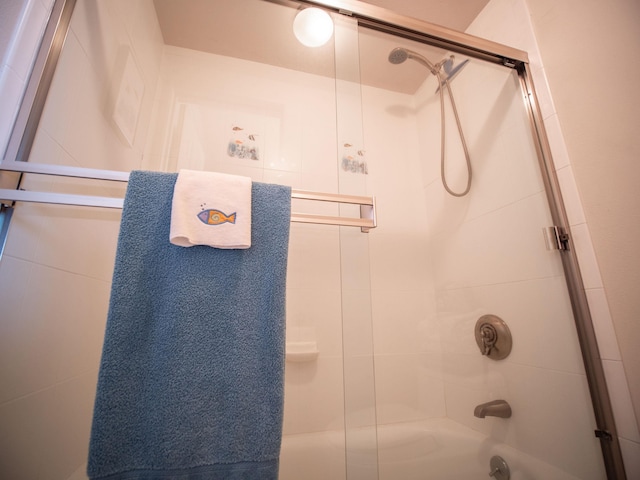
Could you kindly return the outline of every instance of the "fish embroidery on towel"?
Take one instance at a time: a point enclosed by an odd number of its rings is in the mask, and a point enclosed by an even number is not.
[[[202,222],[208,225],[219,225],[225,223],[230,223],[235,224],[236,220],[236,212],[229,215],[227,215],[219,210],[211,209],[200,211],[200,213],[196,215]]]

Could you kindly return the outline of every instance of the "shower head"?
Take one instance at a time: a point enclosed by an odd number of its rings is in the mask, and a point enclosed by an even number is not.
[[[401,47],[398,47],[393,49],[390,53],[388,57],[389,62],[393,64],[399,64],[404,62],[409,56],[407,50]]]
[[[389,62],[393,64],[398,64],[402,63],[409,58],[414,60],[424,65],[430,70],[432,74],[437,75],[439,74],[438,69],[428,60],[423,56],[418,53],[402,47],[395,47],[390,53],[388,57]]]

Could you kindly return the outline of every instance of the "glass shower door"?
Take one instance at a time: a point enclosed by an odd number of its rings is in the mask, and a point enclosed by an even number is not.
[[[472,165],[471,192],[458,198],[445,192],[442,173],[453,191],[463,192],[469,174],[448,90],[444,92],[445,157],[441,168],[441,113],[439,83],[421,57],[433,65],[446,61],[453,53],[362,27],[360,32],[364,137],[367,147],[371,188],[377,197],[379,227],[370,236],[372,301],[380,479],[469,478],[489,472],[490,458],[497,454],[533,478],[596,479],[605,477],[599,442],[593,434],[595,422],[559,252],[547,249],[542,231],[552,223],[533,138],[517,74],[513,69],[456,54],[446,69],[459,71],[450,82]],[[496,315],[507,323],[514,342],[510,355],[501,361],[486,357],[476,343],[475,328],[480,316]],[[505,400],[514,412],[510,418],[474,416],[475,407],[496,400]],[[391,62],[388,55],[399,46],[415,53],[403,63]]]
[[[316,335],[319,354],[313,363],[297,363],[292,353],[287,364],[287,392],[285,396],[285,431],[280,478],[284,480],[301,478],[323,480],[328,479],[370,480],[378,478],[377,439],[373,353],[368,235],[357,228],[292,225],[288,297],[291,308],[288,312],[287,337],[291,349],[314,342]],[[314,141],[323,146],[324,157],[318,159],[335,183],[324,185],[323,189],[350,195],[371,195],[363,136],[358,27],[356,20],[338,14],[331,14],[334,26],[333,40],[335,71],[324,101],[333,95],[333,121],[317,122],[304,126],[316,131]],[[360,214],[357,206],[342,204],[330,214],[357,218]],[[301,280],[314,283],[313,291],[298,288]],[[318,105],[311,96],[304,101],[310,102],[310,110],[314,112]],[[329,267],[334,267],[329,277],[325,275]],[[323,238],[329,239],[323,245],[318,242]],[[341,383],[328,384],[330,378]],[[328,375],[327,367],[335,369]],[[307,55],[315,54],[311,48]],[[334,412],[327,418],[330,408]]]

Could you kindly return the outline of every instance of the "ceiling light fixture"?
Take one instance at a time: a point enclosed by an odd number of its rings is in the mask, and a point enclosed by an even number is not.
[[[318,8],[312,7],[301,10],[296,16],[293,25],[293,30],[296,37],[302,44],[308,47],[318,47],[327,43],[333,34],[333,21],[327,12]]]

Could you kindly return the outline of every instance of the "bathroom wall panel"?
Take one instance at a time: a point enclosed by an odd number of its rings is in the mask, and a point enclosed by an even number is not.
[[[481,365],[474,359],[460,355],[447,357],[447,364],[459,362],[455,367],[459,379],[464,373],[468,383],[445,383],[448,417],[483,433],[495,441],[509,445],[580,478],[597,480],[604,477],[599,444],[590,427],[583,419],[593,417],[585,376],[551,371],[511,363],[489,368]],[[513,410],[513,415],[509,420],[493,417],[475,418],[472,413],[476,405],[496,398],[507,398]],[[562,403],[557,402],[559,398],[563,399]]]
[[[330,431],[311,435],[302,434],[298,435],[288,435],[283,438],[280,460],[280,477],[285,478],[305,478],[305,480],[346,480],[345,437],[343,432]]]
[[[480,365],[471,357],[462,355],[456,358],[448,357],[453,365],[459,380],[455,383],[445,382],[448,417],[485,434],[494,441],[506,444],[564,470],[581,479],[603,479],[599,445],[589,426],[585,425],[584,418],[592,416],[585,376],[553,372],[511,363],[497,368]],[[472,413],[476,405],[496,398],[507,398],[514,414],[509,420],[492,417],[481,419],[475,418]],[[466,382],[461,382],[460,378],[466,378]],[[553,435],[548,435],[548,431],[554,431]],[[564,399],[560,404],[558,398]]]
[[[49,240],[39,250],[38,259],[40,263],[97,279],[110,283],[113,271],[113,260],[115,256],[117,235],[118,235],[121,212],[108,209],[99,210],[94,208],[84,208],[45,206],[42,218],[42,226],[43,236]]]
[[[298,288],[313,289],[320,292],[328,288],[333,290],[340,285],[338,240],[336,232],[332,232],[322,227],[314,231],[314,226],[307,226],[303,229],[296,228],[291,239],[295,240],[290,243],[287,277],[288,284]]]
[[[440,110],[439,103],[434,100],[435,81],[429,77],[415,95],[420,109],[416,117],[421,135],[425,137],[421,144],[423,163],[422,169],[425,186],[433,187],[428,189],[429,226],[431,232],[438,233],[453,224],[452,217],[459,221],[470,220],[542,191],[543,186],[527,119],[523,109],[517,79],[513,73],[499,66],[487,65],[472,61],[451,83],[472,166],[472,189],[475,194],[473,198],[454,198],[448,195],[441,186],[440,169],[441,153]],[[446,136],[445,153],[446,157],[445,172],[447,182],[454,191],[462,192],[466,184],[467,174],[464,153],[447,94],[445,98],[445,127]]]
[[[621,361],[621,356],[614,330],[606,296],[603,288],[594,288],[586,290],[589,306],[592,315],[600,321],[594,323],[594,327],[598,340],[598,348],[602,359],[607,360]]]
[[[226,172],[244,166],[277,172],[302,173],[315,177],[314,183],[322,190],[335,191],[337,184],[334,159],[336,155],[335,134],[335,112],[334,82],[329,79],[247,61],[167,46],[165,54],[159,93],[156,101],[151,141],[148,146],[146,156],[167,158],[173,169],[187,160],[181,142],[195,142],[208,163],[226,163]],[[253,160],[227,156],[227,147],[234,127],[245,129],[255,136],[259,151],[258,159]],[[182,109],[198,112],[205,130],[198,131],[181,119]],[[308,177],[297,176],[296,183],[309,183]],[[318,184],[318,179],[325,179],[328,184]],[[177,134],[180,140],[167,142]],[[254,82],[257,77],[262,78],[260,83]]]
[[[435,322],[434,297],[420,288],[405,290],[394,290],[376,291],[372,298],[372,304],[376,353],[381,355],[390,354],[436,352],[442,351],[440,335],[438,331],[430,326]]]
[[[285,414],[284,435],[340,430],[344,428],[343,366],[341,357],[320,356],[315,362],[295,363],[290,362],[286,363]]]
[[[433,238],[432,247],[439,253],[435,257],[434,267],[439,289],[446,289],[527,280],[544,277],[554,277],[562,274],[562,269],[556,252],[547,250],[542,232],[544,228],[550,224],[550,216],[547,210],[543,194],[537,194],[473,220],[461,224],[458,229],[443,233]]]
[[[82,374],[91,369],[96,369],[99,362],[104,332],[110,285],[106,282],[37,264],[30,264],[7,257],[7,262],[3,262],[17,280],[25,280],[19,285],[26,286],[24,296],[15,295],[15,286],[8,286],[7,291],[22,303],[17,305],[11,301],[3,302],[7,307],[4,314],[6,329],[2,339],[7,343],[3,350],[3,386],[0,404],[49,387],[57,383]]]
[[[446,413],[444,383],[441,378],[440,369],[442,367],[439,354],[418,353],[410,354],[377,354],[375,359],[376,381],[377,421],[379,425],[443,417]]]
[[[3,426],[0,441],[2,448],[2,455],[0,461],[0,470],[4,477],[20,480],[44,478],[39,476],[43,464],[42,460],[47,449],[55,447],[47,442],[51,412],[51,408],[55,401],[55,390],[48,388],[23,397],[18,400],[4,403],[0,406],[0,422]],[[59,437],[54,443],[60,443]]]
[[[35,260],[42,245],[40,239],[34,235],[38,230],[42,211],[39,205],[35,204],[23,204],[17,206],[15,212],[21,215],[13,215],[11,221],[11,228],[7,238],[4,251],[3,256],[11,257],[31,261]]]
[[[569,301],[563,291],[564,285],[564,277],[547,278],[447,290],[439,298],[440,316],[438,322],[444,350],[448,353],[454,355],[458,353],[475,356],[477,362],[485,362],[486,358],[482,356],[476,343],[474,331],[476,322],[482,315],[493,314],[503,319],[509,327],[513,340],[513,345],[510,355],[500,362],[509,362],[571,373],[585,374]],[[497,362],[489,361],[485,365],[490,368]]]
[[[372,289],[379,292],[383,292],[391,290],[413,290],[422,288],[430,285],[431,272],[428,268],[429,264],[429,253],[424,247],[425,239],[408,232],[400,232],[398,233],[378,233],[372,237],[370,242],[371,256]]]
[[[0,374],[3,380],[0,392],[0,403],[4,403],[38,389],[43,382],[51,378],[47,365],[42,365],[40,357],[33,359],[34,352],[38,352],[42,344],[42,337],[33,335],[37,332],[37,319],[23,313],[23,308],[31,292],[25,288],[17,288],[21,285],[29,285],[33,277],[36,266],[32,263],[15,258],[5,256],[0,264],[0,303],[3,313],[3,321],[0,325],[3,342],[3,347],[0,351]]]
[[[20,480],[61,478],[67,479],[86,462],[95,386],[97,371],[93,371],[33,393],[14,401],[2,404],[0,408],[0,422],[3,426],[0,440],[3,450],[0,466],[3,477]]]
[[[585,422],[586,417],[593,420],[592,408],[585,376],[552,371],[505,363],[501,369],[510,386],[509,394],[513,401],[514,413],[519,406],[521,411],[533,404],[538,407],[526,411],[519,426],[509,431],[507,443],[538,458],[544,459],[549,463],[570,472],[580,478],[597,480],[605,477],[599,441],[595,436],[590,422]]]
[[[635,417],[632,413],[632,408],[629,395],[621,395],[616,392],[624,392],[629,388],[626,381],[624,366],[621,361],[611,360],[604,360],[603,365],[607,378],[609,391],[612,399],[614,413],[618,419],[617,426],[619,436],[628,439],[636,444],[640,444],[640,429],[635,421]]]
[[[42,343],[38,353],[30,352],[35,358],[39,356],[54,372],[54,381],[58,382],[81,375],[88,370],[93,370],[99,364],[106,320],[105,313],[107,309],[110,290],[110,282],[99,280],[53,268],[37,265],[29,285],[39,293],[37,302],[25,307],[25,311],[37,324],[34,334]]]
[[[339,285],[327,286],[321,289],[315,288],[302,288],[289,281],[287,288],[287,340],[293,342],[316,342],[319,357],[341,357],[343,353],[342,346],[342,336],[341,293]],[[312,364],[307,368],[313,368]]]

